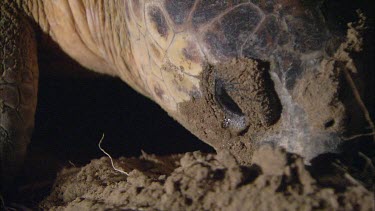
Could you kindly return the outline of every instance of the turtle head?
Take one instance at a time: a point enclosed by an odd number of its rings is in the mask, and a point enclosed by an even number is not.
[[[254,149],[264,144],[269,144],[282,147],[305,158],[306,163],[318,155],[329,152],[339,152],[346,136],[356,129],[357,123],[362,122],[359,112],[345,76],[348,66],[353,66],[352,61],[349,57],[341,57],[345,50],[345,33],[333,32],[329,30],[320,13],[316,10],[304,10],[300,9],[298,14],[290,13],[282,17],[267,16],[251,33],[246,35],[246,39],[241,39],[249,21],[242,24],[238,19],[228,17],[228,22],[221,21],[218,26],[205,34],[201,46],[208,62],[201,75],[200,82],[200,95],[180,105],[180,111],[183,116],[182,124],[199,137],[219,150],[224,149],[229,151],[242,162],[251,162],[251,154]],[[242,29],[239,35],[235,34],[237,29]]]
[[[337,68],[335,59],[330,58],[324,59],[316,54],[293,66],[288,74],[281,74],[279,71],[281,67],[276,61],[268,62],[246,59],[238,59],[215,66],[208,66],[201,80],[201,95],[179,106],[183,119],[182,124],[199,137],[219,150],[223,149],[231,151],[240,161],[250,162],[252,150],[264,144],[270,144],[274,146],[280,146],[291,152],[296,153],[304,157],[307,163],[313,158],[320,154],[328,152],[338,152],[345,132],[348,128],[346,123],[350,115],[347,110],[348,101],[344,100],[347,90],[343,90],[344,77],[341,71]],[[288,58],[283,58],[284,63]]]
[[[250,163],[253,150],[263,144],[270,144],[283,147],[288,151],[299,154],[309,160],[321,153],[337,151],[342,142],[341,138],[347,129],[346,121],[350,119],[342,83],[344,78],[338,60],[335,56],[338,46],[332,38],[345,36],[336,36],[327,29],[325,19],[316,4],[305,6],[301,0],[285,1],[185,1],[176,0],[175,3],[167,3],[166,9],[160,7],[159,3],[150,3],[145,6],[145,22],[147,30],[144,36],[139,36],[140,29],[134,31],[136,35],[132,37],[134,60],[143,84],[149,96],[165,109],[187,129],[217,150],[229,150],[240,162]],[[129,30],[140,25],[129,21]]]
[[[310,43],[291,43],[275,51],[266,59],[253,58],[245,55],[241,58],[233,58],[205,66],[200,77],[199,92],[190,100],[179,105],[179,111],[183,117],[182,124],[199,137],[219,150],[223,149],[231,151],[240,161],[251,162],[251,154],[254,149],[264,144],[269,144],[282,147],[305,158],[306,163],[320,154],[331,152],[339,152],[345,138],[350,135],[352,130],[357,130],[364,123],[357,105],[354,101],[354,97],[346,78],[345,72],[350,71],[347,66],[354,66],[350,58],[337,57],[343,49],[345,39],[339,39],[335,36],[328,34]],[[297,44],[303,47],[298,51],[289,49],[295,49]]]

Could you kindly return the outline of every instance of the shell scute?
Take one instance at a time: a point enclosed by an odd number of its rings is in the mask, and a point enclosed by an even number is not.
[[[163,80],[162,78],[161,67],[157,64],[156,64],[155,60],[152,59],[154,58],[150,58],[150,61],[149,72],[152,74],[161,81]]]
[[[165,60],[171,62],[175,66],[181,69],[185,73],[189,75],[197,76],[202,72],[203,68],[203,63],[202,59],[204,58],[203,53],[202,53],[198,44],[193,36],[185,33],[176,34],[176,35],[168,50]]]
[[[202,61],[202,53],[198,45],[194,44],[196,43],[189,42],[187,46],[183,49],[182,48],[182,53],[186,60],[196,63],[201,63]]]
[[[183,72],[183,68],[175,66],[174,64],[169,62],[170,61],[166,61],[162,68],[162,72],[164,83],[167,85],[169,94],[172,96],[176,103],[179,103],[190,100],[192,92],[194,91],[199,92],[197,88],[200,84],[200,80],[191,76],[187,75]]]
[[[315,21],[320,19],[315,19],[308,20],[311,18],[305,17],[300,17],[298,18],[294,18],[292,19],[286,18],[286,21],[289,27],[289,33],[294,36],[295,49],[303,53],[307,52],[321,49],[324,42],[321,41],[328,39],[323,35],[327,35],[324,33],[325,27],[321,27],[325,25]]]
[[[132,1],[127,1],[128,5],[130,2],[131,6],[132,16],[133,21],[132,21],[137,27],[140,32],[144,34],[146,31],[145,18],[144,9],[145,5],[143,0],[130,0]]]
[[[165,2],[164,4],[167,11],[171,19],[174,23],[178,25],[183,24],[185,23],[190,13],[190,12],[194,5],[195,1],[196,0],[165,0]]]
[[[168,35],[170,32],[170,30],[165,18],[160,8],[155,6],[151,6],[147,8],[147,15],[148,15],[150,19],[148,19],[152,22],[152,26],[150,27],[155,27],[157,32],[158,32],[161,37],[167,39]]]
[[[154,42],[153,41],[150,37],[148,40],[148,49],[150,60],[153,60],[158,67],[161,67],[162,63],[166,53],[164,49],[163,49]]]
[[[210,0],[204,0],[200,1],[195,10],[192,17],[192,23],[194,27],[199,27],[199,26],[208,22],[214,18],[227,9],[230,3],[228,1]]]
[[[267,17],[264,24],[262,24],[266,26],[267,27],[263,27],[266,31],[269,36],[270,36],[275,40],[278,35],[280,31],[280,27],[276,17],[272,15],[271,15]]]
[[[276,17],[271,15],[266,17],[264,21],[257,31],[253,35],[248,38],[243,46],[242,50],[241,55],[247,57],[259,59],[266,59],[268,53],[272,51],[272,50],[279,42],[280,27]]]
[[[176,102],[173,98],[169,92],[167,85],[164,81],[160,81],[159,79],[152,75],[148,75],[150,76],[147,79],[147,83],[150,89],[151,94],[156,102],[166,108],[168,108],[172,110],[176,110],[177,106]]]
[[[149,54],[147,46],[147,42],[146,38],[142,35],[137,38],[135,38],[131,40],[133,44],[131,47],[131,51],[133,55],[135,66],[139,71],[138,71],[142,80],[145,81],[145,77],[146,79],[148,74],[147,70],[149,65]]]
[[[243,4],[243,5],[236,7],[230,11],[225,15],[218,20],[208,31],[205,36],[204,41],[211,54],[218,58],[223,59],[237,56],[241,50],[243,45],[249,37],[251,35],[257,31],[258,27],[263,20],[263,14],[252,4]]]
[[[143,10],[141,2],[140,1],[142,0],[131,0],[132,4],[132,10],[134,14],[137,18],[141,18],[143,12],[141,11]]]
[[[148,5],[146,8],[146,23],[148,31],[151,36],[156,43],[164,50],[168,48],[174,36],[174,33],[163,13],[159,6],[155,5]]]

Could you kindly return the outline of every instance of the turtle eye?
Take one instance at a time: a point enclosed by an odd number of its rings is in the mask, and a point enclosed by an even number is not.
[[[215,82],[215,99],[217,102],[226,113],[234,114],[239,116],[243,116],[244,115],[241,109],[237,104],[229,95],[226,90],[224,82],[220,79],[216,79]]]

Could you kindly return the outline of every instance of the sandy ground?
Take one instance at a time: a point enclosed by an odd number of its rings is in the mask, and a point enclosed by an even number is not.
[[[308,171],[302,160],[299,156],[286,153],[282,150],[269,147],[263,147],[255,152],[252,166],[242,166],[237,164],[234,158],[226,154],[204,154],[196,152],[164,157],[158,157],[145,154],[138,159],[134,158],[120,158],[115,161],[115,166],[120,169],[129,172],[128,176],[114,170],[108,157],[93,160],[87,165],[81,168],[66,168],[60,172],[50,195],[40,204],[40,208],[47,210],[369,210],[375,210],[373,187],[373,179],[375,175],[374,167],[368,157],[363,156],[363,167],[353,174],[353,167],[347,166],[337,160],[329,164],[326,158],[324,164],[330,168],[329,172],[324,172],[322,163],[317,164],[318,168]]]

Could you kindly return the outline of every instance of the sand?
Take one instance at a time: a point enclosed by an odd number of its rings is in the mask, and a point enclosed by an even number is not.
[[[319,173],[319,180],[314,177],[306,168],[302,160],[299,156],[287,153],[280,149],[274,149],[270,147],[262,147],[254,153],[252,166],[240,166],[230,154],[204,154],[198,151],[179,155],[160,157],[144,154],[139,158],[120,158],[114,161],[117,167],[129,172],[129,177],[112,169],[108,156],[93,160],[87,165],[81,168],[66,168],[59,173],[51,193],[40,205],[41,209],[50,210],[374,210],[374,193],[369,189],[374,186],[369,181],[375,177],[373,166],[371,172],[362,171],[362,176],[370,180],[365,183],[356,179],[348,172],[343,172],[338,163],[336,167],[331,167],[331,173]],[[321,179],[323,174],[326,178],[336,178],[332,181]],[[311,172],[318,172],[322,169],[318,168]]]

